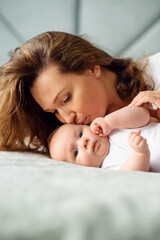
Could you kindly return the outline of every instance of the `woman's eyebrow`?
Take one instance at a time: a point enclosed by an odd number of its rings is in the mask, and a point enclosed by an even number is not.
[[[53,104],[55,104],[59,96],[66,88],[65,86],[64,88],[59,91],[55,97],[53,101]],[[51,110],[49,109],[45,109],[47,110],[43,110],[47,112]]]

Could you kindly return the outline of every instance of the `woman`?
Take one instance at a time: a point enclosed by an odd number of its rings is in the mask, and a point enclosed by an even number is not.
[[[1,96],[0,113],[0,150],[32,150],[46,152],[48,151],[47,143],[47,139],[51,132],[59,125],[63,123],[90,124],[96,117],[106,116],[105,115],[129,104],[139,92],[154,89],[154,84],[147,84],[144,80],[142,71],[139,67],[138,63],[134,63],[131,59],[119,59],[111,56],[102,50],[96,47],[81,37],[66,33],[58,32],[47,32],[39,35],[28,41],[22,46],[16,48],[11,54],[10,60],[0,68],[0,92]]]

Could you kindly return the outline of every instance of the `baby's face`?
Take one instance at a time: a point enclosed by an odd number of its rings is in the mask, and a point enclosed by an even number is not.
[[[89,126],[83,125],[79,125],[67,124],[60,127],[53,136],[49,146],[50,150],[51,157],[56,160],[65,161],[76,164],[93,167],[100,167],[104,159],[108,154],[109,150],[109,144],[108,137],[100,137],[97,135],[92,133]]]

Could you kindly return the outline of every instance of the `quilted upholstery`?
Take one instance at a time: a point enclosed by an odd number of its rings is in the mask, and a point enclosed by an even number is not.
[[[18,45],[22,44],[31,37],[45,31],[52,30],[57,30],[69,32],[76,34],[86,34],[87,38],[99,45],[113,55],[118,56],[131,56],[135,59],[141,57],[155,53],[159,51],[160,47],[160,0],[98,0],[58,0],[60,1],[52,0],[27,0],[29,1],[21,0],[0,0],[0,30],[1,34],[0,43],[0,64],[4,63],[7,59],[7,53]]]

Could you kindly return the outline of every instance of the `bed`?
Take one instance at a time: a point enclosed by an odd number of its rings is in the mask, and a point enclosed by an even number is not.
[[[117,171],[109,171],[99,168],[92,168],[70,164],[65,162],[60,162],[51,159],[47,156],[40,154],[13,152],[0,152],[0,239],[5,240],[27,240],[31,239],[38,240],[88,240],[90,239],[95,240],[118,239],[129,240],[142,239],[147,240],[160,238],[160,173],[129,172]]]
[[[93,168],[76,165],[51,159],[49,156],[36,153],[8,152],[0,151],[0,239],[5,240],[91,240],[121,240],[143,240],[160,239],[160,173],[106,170],[101,168]],[[149,58],[150,68],[146,71],[145,80],[150,79],[148,75],[152,74],[152,78],[155,82],[155,90],[160,89],[160,79],[159,75],[160,57],[160,52]]]

